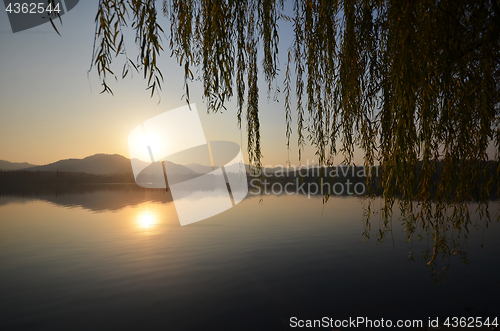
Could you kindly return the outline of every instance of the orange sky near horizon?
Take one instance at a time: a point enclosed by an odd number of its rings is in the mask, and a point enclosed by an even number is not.
[[[100,93],[101,87],[95,70],[87,77],[91,59],[97,1],[81,1],[73,10],[62,16],[63,25],[60,29],[61,37],[54,32],[49,23],[15,34],[11,32],[6,12],[0,12],[0,83],[0,160],[15,162],[26,162],[41,165],[69,158],[81,158],[98,153],[119,154],[128,157],[128,135],[133,128],[150,118],[171,109],[184,105],[183,71],[169,54],[168,45],[167,50],[160,59],[160,67],[165,78],[160,103],[157,95],[152,98],[141,75],[136,73],[132,79],[110,81],[115,96]],[[286,147],[286,129],[283,103],[267,99],[267,86],[261,76],[260,95],[260,109],[263,165],[285,165],[289,156],[291,163],[298,166],[297,136],[292,136],[289,153]],[[237,126],[235,99],[227,104],[227,111],[208,115],[202,99],[202,83],[198,81],[190,84],[192,102],[196,103],[207,140],[227,140],[240,144],[246,160],[246,130],[244,122],[241,131]],[[302,164],[311,163],[316,159],[313,148],[305,148]],[[285,36],[281,40],[281,53],[285,55],[289,42]],[[133,50],[135,46],[133,41],[126,46]],[[119,57],[115,63],[123,63]]]

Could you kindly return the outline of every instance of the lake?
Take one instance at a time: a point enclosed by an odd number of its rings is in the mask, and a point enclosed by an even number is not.
[[[84,330],[100,328],[115,329],[132,328],[174,330],[290,330],[290,318],[319,319],[326,316],[337,319],[361,316],[374,319],[422,319],[457,316],[500,317],[500,224],[493,220],[485,230],[484,224],[469,229],[467,244],[467,266],[457,256],[441,262],[450,263],[447,280],[436,284],[431,270],[420,257],[427,244],[426,240],[406,242],[403,228],[394,215],[392,235],[382,244],[377,244],[378,217],[372,221],[371,240],[363,243],[363,199],[356,197],[333,197],[324,205],[321,197],[281,196],[248,197],[235,207],[223,213],[200,222],[181,227],[169,195],[161,190],[137,190],[125,185],[117,188],[32,196],[2,196],[0,202],[0,329],[25,330]],[[409,251],[415,252],[415,261],[409,261]],[[491,211],[497,211],[498,203],[491,203]]]

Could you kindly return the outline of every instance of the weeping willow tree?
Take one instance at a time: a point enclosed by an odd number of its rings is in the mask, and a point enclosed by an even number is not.
[[[457,239],[446,235],[450,231],[461,233],[470,223],[470,206],[478,206],[479,213],[489,220],[488,201],[499,182],[500,130],[499,94],[500,72],[500,6],[498,0],[426,0],[418,1],[374,0],[330,1],[308,0],[285,3],[281,0],[172,0],[160,2],[152,0],[100,0],[97,14],[93,65],[102,81],[103,91],[111,92],[107,78],[115,76],[110,65],[118,55],[124,58],[122,78],[132,69],[143,73],[153,96],[161,87],[163,78],[157,59],[166,49],[184,69],[185,98],[189,104],[189,85],[198,78],[192,72],[198,72],[204,89],[204,99],[209,111],[218,112],[234,96],[237,102],[236,116],[239,125],[246,124],[249,162],[261,166],[258,77],[266,79],[268,97],[283,97],[288,145],[295,129],[299,153],[307,142],[315,148],[320,164],[331,165],[337,155],[346,163],[352,163],[355,147],[363,149],[365,166],[380,164],[380,178],[368,178],[372,188],[383,195],[383,223],[379,231],[379,240],[387,233],[394,205],[398,203],[409,239],[418,228],[433,239],[428,262],[433,264],[438,254],[449,255],[458,254],[449,244]],[[278,45],[282,33],[293,35],[293,42],[289,46],[284,74],[279,76]],[[123,35],[125,26],[136,32],[135,41],[141,51],[133,60],[127,55]],[[487,148],[491,144],[495,149],[494,162],[488,162]],[[169,26],[161,26],[158,14],[168,17]],[[292,125],[293,112],[297,123]],[[367,227],[370,213],[368,206]]]

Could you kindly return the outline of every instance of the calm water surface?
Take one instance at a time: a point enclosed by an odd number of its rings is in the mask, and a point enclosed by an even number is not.
[[[361,316],[377,319],[419,318],[455,316],[500,316],[500,224],[492,221],[487,228],[470,229],[467,249],[469,266],[456,259],[451,259],[448,279],[440,285],[435,284],[429,268],[419,255],[427,243],[407,243],[396,217],[393,225],[394,245],[391,238],[383,245],[377,245],[375,240],[363,243],[362,200],[351,197],[333,198],[324,206],[321,198],[308,199],[302,196],[267,196],[262,203],[256,198],[248,198],[231,210],[202,222],[180,227],[174,207],[164,192],[115,190],[33,197],[0,197],[0,329],[18,329],[71,330],[140,328],[170,330],[290,330],[289,321],[292,315],[304,320],[326,316],[338,319]],[[414,262],[407,261],[410,249],[417,255]],[[374,229],[378,228],[378,220],[374,220]]]

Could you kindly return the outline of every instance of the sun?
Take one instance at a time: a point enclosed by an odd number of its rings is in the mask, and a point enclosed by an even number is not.
[[[153,157],[154,161],[158,161],[159,155],[163,154],[166,147],[164,142],[158,134],[154,132],[146,132],[139,126],[130,133],[128,141],[129,141],[129,151],[131,156],[145,162],[151,162]]]

